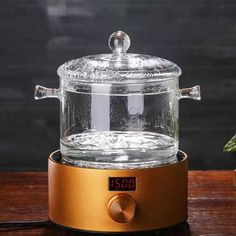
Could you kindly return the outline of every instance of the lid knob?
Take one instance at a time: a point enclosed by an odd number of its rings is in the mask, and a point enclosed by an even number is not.
[[[129,37],[125,32],[121,31],[117,31],[117,32],[112,33],[109,38],[108,43],[108,44],[110,48],[113,52],[114,53],[119,53],[117,54],[123,53],[127,53],[125,52],[129,49],[130,45],[131,42]]]

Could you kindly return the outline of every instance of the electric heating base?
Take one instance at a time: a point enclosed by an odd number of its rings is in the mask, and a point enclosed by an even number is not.
[[[100,169],[84,168],[66,165],[60,163],[61,154],[58,150],[50,155],[49,160],[49,219],[56,224],[70,229],[91,231],[98,232],[131,232],[151,230],[155,230],[175,225],[184,221],[187,219],[187,204],[188,158],[186,154],[181,151],[178,152],[178,162],[173,164],[143,169]]]

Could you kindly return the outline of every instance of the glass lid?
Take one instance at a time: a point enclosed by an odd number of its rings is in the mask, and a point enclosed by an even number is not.
[[[138,83],[146,83],[173,79],[181,75],[181,69],[174,63],[165,59],[148,55],[138,54],[126,53],[130,46],[130,39],[128,35],[121,31],[116,31],[109,37],[108,44],[113,53],[105,54],[91,55],[72,60],[65,63],[58,68],[58,75],[63,78],[83,83],[96,83],[115,84]]]

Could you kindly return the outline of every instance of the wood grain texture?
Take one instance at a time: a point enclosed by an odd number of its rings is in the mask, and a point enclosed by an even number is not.
[[[236,189],[233,185],[233,171],[189,171],[189,217],[188,222],[168,229],[164,229],[156,232],[141,233],[136,235],[177,236],[231,236],[235,235],[236,229]],[[34,172],[22,173],[0,173],[0,222],[12,220],[43,220],[47,219],[47,173],[43,172]],[[77,233],[53,226],[24,229],[0,229],[0,235],[90,235],[86,233]]]
[[[117,1],[101,0],[42,0],[0,0],[0,6],[0,123],[0,151],[2,158],[0,158],[0,170],[8,171],[15,170],[46,170],[48,154],[59,148],[59,104],[57,100],[48,100],[35,102],[33,98],[33,89],[36,84],[54,87],[58,87],[58,79],[56,73],[57,67],[68,60],[86,55],[111,52],[106,44],[110,33],[117,30],[124,30],[130,35],[132,43],[129,52],[150,54],[174,61],[182,68],[183,74],[180,79],[180,87],[187,87],[200,83],[202,92],[202,102],[184,100],[180,102],[180,148],[190,155],[190,169],[233,169],[236,165],[235,154],[223,153],[223,146],[236,131],[236,105],[236,29],[235,25],[236,17],[236,1],[230,0],[162,0],[158,1],[146,0],[121,0]]]

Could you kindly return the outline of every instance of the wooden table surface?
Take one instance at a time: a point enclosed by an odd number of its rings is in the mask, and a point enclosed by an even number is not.
[[[185,236],[189,235],[206,236],[227,236],[236,235],[236,189],[233,185],[233,171],[189,171],[189,217],[188,222],[171,228],[154,232],[145,233],[140,233],[136,235],[144,235],[169,236],[174,235]],[[14,173],[0,173],[0,222],[8,221],[31,220],[47,220],[47,213],[48,209],[47,202],[47,173],[43,172]],[[0,235],[90,235],[87,233],[81,233],[69,231],[53,226],[43,226],[45,227],[18,229],[0,229]]]

